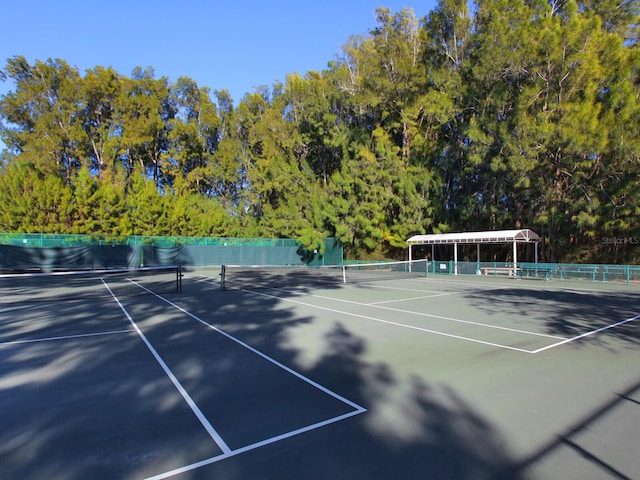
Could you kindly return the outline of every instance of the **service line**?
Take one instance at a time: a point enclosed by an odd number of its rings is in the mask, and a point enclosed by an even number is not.
[[[562,341],[557,343],[540,348],[531,352],[532,353],[539,353],[543,351],[563,345],[601,332],[609,329],[614,328],[633,321],[640,319],[640,314],[633,317],[599,328]]]
[[[386,320],[370,316],[346,312],[341,310],[324,307],[288,298],[256,291],[243,289],[242,291],[253,294],[277,299],[326,311],[387,324],[438,335],[485,345],[526,353],[533,353],[532,351],[511,346],[481,340],[473,338],[456,335],[443,332]],[[375,307],[378,308],[384,308],[389,310],[400,311],[395,309],[389,309],[385,307]],[[320,297],[327,299],[336,300],[338,299],[327,297]],[[349,303],[356,303],[358,302],[343,301]],[[365,303],[359,305],[367,306]],[[415,314],[417,312],[406,312]],[[464,321],[464,323],[474,323]],[[440,319],[445,317],[436,317]],[[529,332],[522,332],[527,333],[532,334]]]
[[[555,339],[565,340],[565,337],[529,331],[472,321],[432,314],[382,306],[383,302],[375,303],[365,303],[341,299],[325,296],[313,294],[305,294],[305,296],[320,298],[333,301],[351,304],[359,306],[375,308],[411,315],[433,318],[459,323],[467,324],[485,328],[494,329],[529,335]],[[278,288],[272,288],[275,290],[279,290],[295,294],[296,292]],[[261,294],[255,291],[245,290],[255,294]],[[402,324],[397,324],[411,328],[415,328],[410,326]]]
[[[335,417],[304,427],[269,438],[243,447],[238,448],[229,452],[212,457],[181,467],[146,478],[145,480],[163,480],[179,474],[194,470],[226,459],[285,439],[323,427],[365,412],[363,408]]]
[[[131,333],[135,330],[131,329],[126,329],[122,330],[118,330],[98,332],[94,333],[78,334],[72,334],[59,336],[36,338],[35,339],[19,340],[0,342],[0,346],[43,342],[64,340],[89,337],[109,335],[127,333]]]

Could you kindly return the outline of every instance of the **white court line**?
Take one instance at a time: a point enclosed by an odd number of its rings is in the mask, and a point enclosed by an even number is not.
[[[321,385],[260,351],[239,339],[227,333],[202,319],[162,296],[146,288],[142,285],[130,279],[129,281],[177,309],[186,315],[240,345],[273,364],[311,385],[327,394],[339,400],[357,410],[361,409],[366,412],[366,409],[338,394]]]
[[[210,436],[222,451],[223,453],[227,454],[231,452],[230,448],[211,424],[183,386],[146,337],[125,308],[104,280],[102,280],[105,286],[125,315],[135,330],[178,391],[189,406],[200,422]]]
[[[322,310],[340,314],[387,324],[438,335],[490,346],[512,350],[524,353],[534,353],[531,351],[507,345],[484,341],[476,339],[442,332],[404,324],[397,322],[389,321],[364,315],[356,314],[320,306],[286,298],[250,290],[242,289],[243,291],[254,294],[268,297],[315,308]]]
[[[442,296],[459,295],[470,293],[474,293],[478,291],[486,291],[486,288],[481,288],[465,289],[452,292],[443,292],[440,290],[428,290],[413,288],[408,288],[394,287],[386,285],[382,286],[382,285],[367,284],[367,287],[388,290],[408,291],[412,292],[429,293],[433,293],[434,295],[423,296],[419,297],[413,297],[409,299],[401,299],[376,302],[371,302],[370,305],[374,305],[386,303],[402,302],[408,300],[428,298],[434,298]]]
[[[208,458],[195,463],[149,477],[143,480],[161,480],[199,468],[209,465],[234,456],[295,436],[351,417],[367,411],[363,409],[345,414],[301,428],[233,450],[231,452]]]
[[[374,284],[372,283],[370,284],[366,284],[367,288],[390,290],[408,291],[412,292],[431,293],[437,294],[446,293],[441,290],[433,290],[413,288],[400,287],[385,285]],[[466,290],[462,291],[452,292],[445,292],[448,294],[459,294],[468,292]]]
[[[619,285],[620,288],[599,288],[580,284],[580,281],[564,280],[559,279],[555,280],[542,282],[539,286],[532,283],[520,283],[527,280],[517,280],[498,277],[495,282],[491,281],[486,283],[480,281],[462,280],[458,278],[437,278],[431,277],[424,283],[445,283],[462,286],[467,285],[478,287],[478,290],[493,290],[506,288],[510,288],[541,291],[547,290],[558,291],[567,291],[593,293],[627,293],[624,289],[630,287],[626,285]],[[590,285],[599,282],[583,282]],[[471,277],[473,275],[466,275]],[[489,277],[490,279],[496,277]]]
[[[130,333],[134,331],[133,329],[127,329],[123,330],[106,331],[94,333],[80,334],[76,334],[60,336],[38,338],[34,339],[0,342],[0,346],[9,345],[32,343],[71,339],[87,337],[108,335],[126,333]]]
[[[609,329],[614,328],[627,323],[640,319],[640,314],[633,317],[623,320],[619,322],[602,327],[565,340],[533,351],[534,354],[553,348],[575,341],[585,337],[593,335]]]
[[[223,454],[189,465],[151,477],[145,480],[158,480],[166,478],[210,464],[254,449],[331,424],[365,412],[367,409],[330,390],[242,341],[214,326],[164,297],[150,290],[131,279],[127,280],[202,324],[240,345],[280,368],[336,399],[352,407],[354,411],[307,426],[233,450],[225,444],[226,448],[222,448]],[[156,356],[155,351],[115,296],[114,297],[152,352]],[[171,371],[166,367],[167,375]],[[178,382],[176,378],[174,383]]]
[[[405,310],[381,306],[377,303],[364,303],[352,301],[319,295],[311,294],[305,294],[303,295],[334,301],[352,304],[362,306],[382,309],[400,313],[440,319],[453,322],[468,324],[481,327],[509,331],[515,333],[521,333],[527,335],[537,336],[555,339],[565,340],[565,337],[561,337],[542,333],[533,332],[512,328],[459,319],[409,310]],[[278,290],[290,293],[297,294],[297,292],[273,287],[272,290]],[[255,293],[259,292],[251,292]]]
[[[390,303],[396,303],[415,300],[423,299],[427,299],[440,297],[454,295],[459,295],[464,292],[454,292],[456,293],[449,292],[446,293],[434,293],[433,295],[429,295],[399,299],[390,300],[375,302],[371,302],[363,305],[369,305],[373,306],[378,305]]]

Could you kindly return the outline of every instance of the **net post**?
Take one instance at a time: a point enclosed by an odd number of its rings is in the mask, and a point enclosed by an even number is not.
[[[182,266],[178,265],[176,268],[176,285],[177,293],[182,293],[182,279],[183,275],[182,270]]]
[[[226,265],[222,264],[224,265],[221,265],[220,280],[220,288],[223,292],[225,289],[225,279],[226,269]]]
[[[342,267],[343,284],[347,284],[346,275],[346,267],[344,264]]]

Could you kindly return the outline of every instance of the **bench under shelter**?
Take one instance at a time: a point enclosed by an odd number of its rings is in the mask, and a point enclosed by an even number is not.
[[[508,268],[513,270],[514,276],[518,270],[518,244],[523,243],[534,243],[535,247],[535,263],[538,264],[538,244],[541,239],[538,234],[529,229],[517,229],[515,230],[486,231],[415,235],[411,237],[407,240],[409,252],[409,260],[412,260],[412,247],[418,245],[432,245],[432,259],[434,259],[434,250],[436,245],[453,245],[454,257],[454,275],[458,275],[458,245],[463,244],[477,244],[477,262],[480,263],[480,250],[481,244],[513,244],[513,266]]]

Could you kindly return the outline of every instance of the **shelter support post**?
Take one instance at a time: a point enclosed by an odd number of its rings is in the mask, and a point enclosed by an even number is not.
[[[454,243],[454,275],[458,275],[458,256],[457,243]]]
[[[517,274],[517,243],[515,240],[513,243],[513,258],[514,276],[518,275]]]

